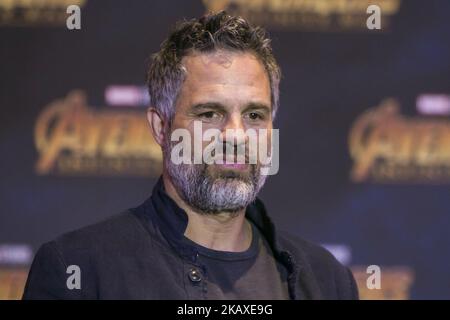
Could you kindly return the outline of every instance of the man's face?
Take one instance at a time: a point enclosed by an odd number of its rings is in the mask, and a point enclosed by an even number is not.
[[[186,78],[179,93],[174,117],[171,124],[170,132],[181,128],[189,130],[194,145],[196,139],[204,148],[211,142],[203,141],[202,137],[194,135],[194,122],[201,122],[203,131],[210,129],[217,129],[221,132],[220,142],[223,146],[223,153],[232,151],[234,161],[237,160],[237,145],[245,145],[246,164],[230,164],[223,158],[225,164],[173,164],[170,158],[171,142],[168,134],[164,155],[165,167],[175,187],[182,198],[192,207],[198,211],[207,213],[228,212],[235,212],[244,208],[253,200],[265,181],[265,176],[260,175],[260,164],[248,164],[248,137],[226,136],[227,130],[243,130],[254,129],[258,134],[258,129],[267,129],[269,133],[272,128],[272,116],[270,82],[266,70],[260,61],[251,53],[217,51],[210,53],[196,53],[183,58],[183,64],[187,72]]]

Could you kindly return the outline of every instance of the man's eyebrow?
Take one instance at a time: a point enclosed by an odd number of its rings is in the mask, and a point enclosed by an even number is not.
[[[190,109],[190,111],[197,112],[209,110],[213,110],[225,112],[226,111],[226,107],[222,104],[218,102],[207,102],[205,103],[200,103],[193,105]]]
[[[193,105],[190,109],[191,113],[192,112],[211,111],[211,110],[218,111],[225,113],[227,112],[227,108],[222,104],[219,102],[206,102],[204,103],[200,103]],[[265,113],[270,114],[271,112],[271,108],[267,105],[263,103],[255,102],[251,102],[246,105],[242,111],[242,113],[243,113],[255,110],[260,110],[264,112]]]
[[[267,105],[263,103],[253,102],[251,103],[250,103],[244,108],[243,112],[248,112],[254,110],[261,110],[266,113],[270,114],[271,112],[271,108]]]

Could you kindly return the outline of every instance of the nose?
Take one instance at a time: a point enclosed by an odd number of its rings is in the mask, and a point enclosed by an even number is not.
[[[246,143],[245,129],[242,117],[241,117],[240,113],[232,113],[222,128],[220,136],[220,141],[226,144],[230,144],[234,146],[238,146]]]

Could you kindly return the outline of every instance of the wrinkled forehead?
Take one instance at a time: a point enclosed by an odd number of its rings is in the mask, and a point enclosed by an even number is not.
[[[249,52],[222,50],[218,50],[210,52],[194,52],[182,58],[182,64],[186,73],[186,77],[185,81],[208,82],[213,82],[217,84],[250,85],[265,85],[269,88],[269,79],[263,64],[260,61],[253,53]]]
[[[182,61],[186,74],[179,96],[179,103],[185,106],[197,103],[218,102],[231,106],[242,106],[250,102],[254,102],[271,106],[270,87],[270,82],[266,71],[263,65],[257,57],[253,53],[245,52],[215,51],[206,53],[194,53],[184,57]]]

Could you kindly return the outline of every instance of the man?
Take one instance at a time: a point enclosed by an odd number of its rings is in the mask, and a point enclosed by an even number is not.
[[[261,28],[251,26],[243,19],[220,12],[179,24],[153,57],[148,70],[148,84],[150,96],[148,119],[154,138],[163,150],[163,173],[150,198],[141,205],[100,223],[62,236],[42,246],[35,257],[24,292],[25,299],[322,299],[357,299],[358,293],[352,274],[324,249],[300,239],[276,232],[274,227],[262,203],[256,196],[266,180],[260,160],[250,164],[248,150],[249,136],[235,133],[251,129],[272,131],[272,122],[278,107],[280,71],[272,52],[269,41]],[[201,133],[215,128],[218,148],[210,154],[223,161],[193,163],[176,160],[174,133],[181,129],[195,137],[193,143],[201,143],[201,153],[208,143],[195,134],[197,124],[201,124]],[[237,156],[244,154],[245,163],[236,163]],[[238,145],[245,145],[244,152],[238,153]],[[273,144],[269,137],[266,142]]]

